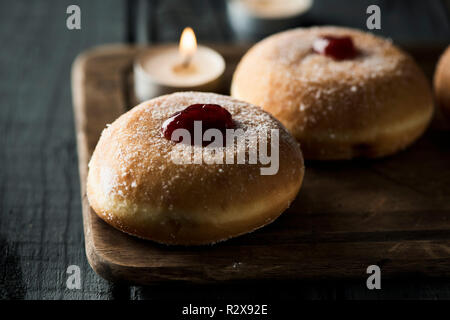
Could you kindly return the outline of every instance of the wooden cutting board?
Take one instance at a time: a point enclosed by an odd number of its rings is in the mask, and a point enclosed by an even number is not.
[[[443,276],[450,275],[450,132],[444,120],[437,116],[428,132],[408,150],[385,159],[332,162],[307,162],[303,186],[295,202],[277,221],[260,230],[213,246],[195,247],[170,247],[135,238],[114,229],[97,217],[87,202],[85,186],[88,162],[103,128],[136,103],[133,94],[131,76],[133,59],[140,48],[116,45],[99,47],[81,54],[74,63],[72,74],[74,108],[76,123],[86,251],[89,262],[94,270],[106,279],[143,284],[172,281],[205,282],[271,279],[276,280],[325,278],[366,278],[366,267],[373,264],[380,266],[383,277],[413,275]],[[227,91],[231,75],[237,62],[245,51],[246,47],[214,46],[227,60],[227,80],[223,92]],[[410,50],[429,76],[432,74],[440,49]]]

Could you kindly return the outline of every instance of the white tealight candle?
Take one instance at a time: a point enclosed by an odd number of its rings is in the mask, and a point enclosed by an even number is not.
[[[185,91],[189,90],[200,91],[214,91],[218,89],[221,77],[225,69],[225,62],[222,56],[212,49],[202,46],[197,46],[195,35],[191,28],[186,28],[183,32],[181,37],[179,46],[174,44],[154,46],[142,52],[138,57],[134,65],[134,84],[136,97],[141,101],[147,100],[160,95],[178,91]]]
[[[245,40],[262,37],[298,25],[298,19],[310,9],[314,0],[227,0],[227,12],[231,25],[235,32],[237,38],[241,40]]]
[[[239,7],[239,10],[246,11],[247,14],[257,17],[269,19],[273,19],[288,18],[296,16],[308,10],[311,6],[313,0],[229,0],[231,5]]]

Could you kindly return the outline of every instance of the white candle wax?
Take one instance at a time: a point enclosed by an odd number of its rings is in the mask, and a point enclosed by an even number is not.
[[[134,67],[135,92],[138,99],[142,101],[161,95],[177,91],[195,90],[196,91],[213,91],[217,89],[220,83],[220,79],[225,69],[225,63],[223,57],[215,51],[209,48],[202,46],[198,46],[196,51],[188,61],[184,60],[176,45],[160,45],[148,49],[139,56]]]
[[[233,6],[240,8],[238,10],[246,11],[246,13],[255,17],[270,19],[276,19],[287,18],[297,16],[302,13],[308,10],[311,6],[313,0],[229,0]]]
[[[299,18],[309,10],[313,4],[313,0],[227,0],[227,13],[232,27],[238,40],[246,41],[258,39],[279,31],[298,26]]]

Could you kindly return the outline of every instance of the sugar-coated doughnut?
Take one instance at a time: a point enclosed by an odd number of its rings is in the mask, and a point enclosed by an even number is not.
[[[436,101],[439,106],[445,115],[450,119],[450,47],[449,45],[439,60],[437,65],[435,74],[434,79],[434,90]]]
[[[103,131],[90,161],[87,183],[87,196],[91,206],[100,218],[121,231],[143,238],[166,244],[191,245],[214,243],[255,230],[273,221],[286,209],[296,196],[300,188],[304,172],[303,159],[298,143],[288,132],[281,123],[259,107],[226,96],[209,93],[183,92],[159,97],[142,103],[121,116]],[[262,175],[260,169],[268,166],[263,164],[249,164],[247,150],[244,164],[175,164],[170,157],[179,152],[189,154],[193,150],[208,148],[201,145],[193,146],[168,140],[162,133],[162,124],[178,112],[194,104],[217,104],[229,111],[237,128],[243,129],[245,139],[259,132],[270,130],[279,130],[279,168],[275,175]],[[236,156],[237,148],[231,144],[221,149]],[[269,134],[268,141],[273,139]]]
[[[424,132],[433,114],[433,105],[430,87],[423,73],[410,56],[385,39],[353,29],[336,27],[315,27],[289,30],[269,37],[256,44],[247,52],[238,65],[233,77],[231,95],[236,98],[262,107],[282,122],[300,143],[305,159],[318,159],[323,160],[346,159],[357,157],[379,157],[388,155],[407,147]],[[338,55],[334,58],[325,54],[324,44],[332,37],[350,38],[355,48],[355,53],[348,45],[341,53],[347,54],[349,59]]]

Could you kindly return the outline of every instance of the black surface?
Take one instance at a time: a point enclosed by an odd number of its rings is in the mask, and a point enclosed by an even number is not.
[[[200,286],[175,285],[164,287],[131,287],[109,283],[96,275],[88,265],[84,250],[78,171],[70,87],[70,69],[72,61],[79,52],[96,44],[140,40],[141,34],[129,31],[135,24],[126,18],[125,2],[120,0],[96,1],[4,1],[0,1],[0,206],[0,298],[53,299],[157,299],[190,298],[197,300],[208,298],[226,299],[231,298],[273,298],[338,299],[423,298],[427,299],[450,298],[450,279],[418,279],[412,275],[405,275],[404,279],[382,283],[382,291],[366,290],[364,274],[358,282],[335,281],[327,282],[296,282],[284,283]],[[199,1],[155,1],[144,4],[152,13],[147,25],[135,27],[149,33],[152,41],[175,40],[185,25],[193,26],[201,40],[222,42],[234,38],[220,9],[223,4],[205,0]],[[387,26],[382,32],[400,42],[439,43],[450,39],[448,16],[441,1],[400,1],[382,3],[388,9],[384,18]],[[345,23],[335,17],[354,16],[355,1],[345,1],[346,5],[333,5],[331,1],[317,1],[311,19],[312,23]],[[69,4],[79,4],[82,12],[82,30],[70,31],[65,27],[66,9]],[[66,268],[72,264],[81,266],[82,290],[66,290]],[[348,25],[361,26],[362,21],[348,18]],[[137,6],[141,6],[143,1],[136,1]],[[141,10],[138,15],[145,16]]]
[[[373,30],[374,33],[393,39],[396,43],[409,46],[425,45],[432,46],[450,43],[450,0],[339,0],[315,0],[310,10],[296,20],[298,26],[321,25],[334,25],[365,29],[368,16],[365,9],[370,5],[379,5],[381,12],[381,30]],[[136,33],[138,42],[146,42],[177,41],[183,28],[187,26],[193,27],[200,41],[214,42],[233,41],[238,38],[231,29],[226,10],[226,0],[191,0],[187,1],[173,0],[133,0],[138,9]],[[247,40],[257,41],[261,37],[255,37]]]

